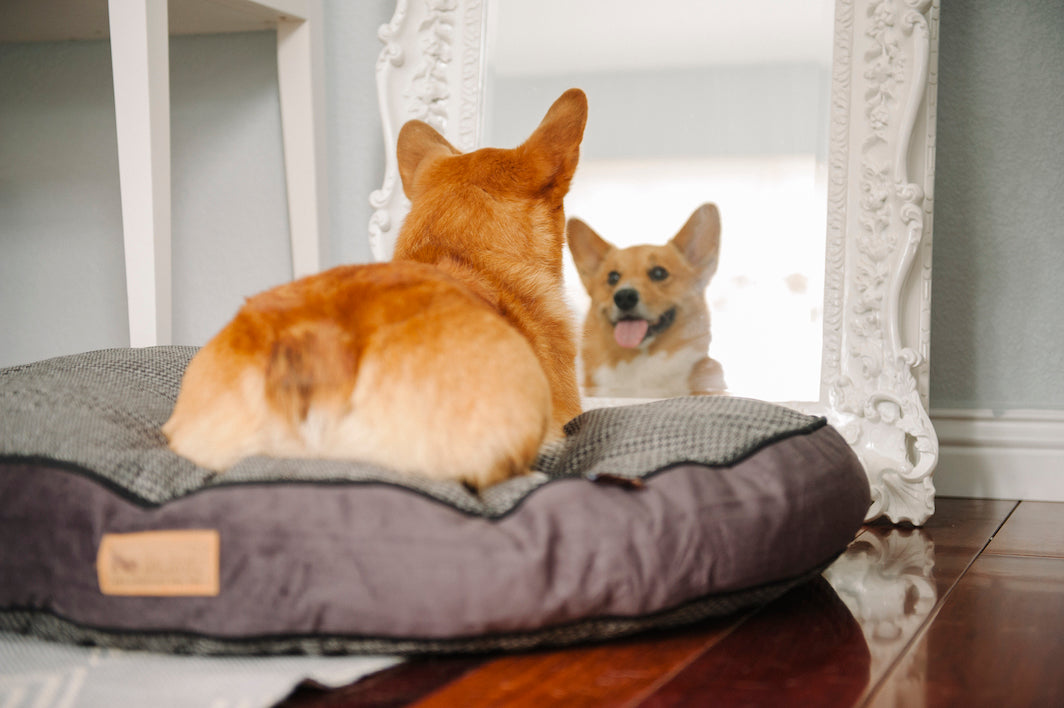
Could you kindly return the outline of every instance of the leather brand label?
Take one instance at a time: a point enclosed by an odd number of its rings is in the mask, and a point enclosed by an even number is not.
[[[104,534],[99,547],[96,564],[100,591],[106,595],[137,596],[218,596],[220,589],[220,536],[216,530],[166,530],[119,534]]]

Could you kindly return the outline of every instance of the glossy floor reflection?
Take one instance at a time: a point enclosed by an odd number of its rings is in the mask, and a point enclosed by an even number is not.
[[[415,659],[328,693],[307,686],[293,694],[286,706],[831,706],[1064,706],[1064,515],[1064,504],[939,498],[935,516],[921,529],[873,525],[863,529],[845,553],[819,578],[756,610],[727,620],[595,646],[508,656]]]
[[[860,626],[871,660],[867,689],[872,687],[892,670],[906,674],[887,703],[902,706],[918,706],[922,680],[922,663],[915,655],[894,666],[935,607],[939,595],[934,578],[934,544],[930,533],[921,529],[874,528],[866,530],[824,574],[826,578]]]

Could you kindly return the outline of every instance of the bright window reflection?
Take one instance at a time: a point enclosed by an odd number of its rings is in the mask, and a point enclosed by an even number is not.
[[[822,327],[826,195],[825,168],[812,156],[771,156],[645,160],[582,160],[566,202],[567,216],[581,218],[606,240],[621,248],[642,243],[663,244],[677,232],[694,209],[706,201],[715,202],[721,211],[722,227],[719,268],[706,292],[711,315],[710,355],[721,362],[731,394],[777,401],[818,401]],[[567,252],[566,257],[566,286],[570,300],[582,323],[589,299]]]

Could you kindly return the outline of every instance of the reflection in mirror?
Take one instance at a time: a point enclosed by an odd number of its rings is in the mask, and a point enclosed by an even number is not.
[[[549,102],[561,88],[579,85],[590,93],[591,107],[582,160],[568,210],[613,244],[666,242],[699,204],[715,203],[721,216],[719,267],[707,290],[713,340],[708,353],[721,363],[730,392],[789,403],[803,412],[825,416],[855,450],[868,472],[873,502],[867,517],[922,524],[933,512],[938,443],[927,410],[930,339],[931,244],[937,84],[939,0],[836,0],[833,14],[830,0],[746,0],[742,3],[704,2],[613,0],[506,0],[397,0],[395,15],[378,33],[384,45],[376,67],[385,150],[382,186],[372,193],[368,241],[376,258],[387,259],[408,205],[399,188],[393,147],[401,124],[414,117],[435,124],[459,150],[516,144],[530,129],[522,104]],[[827,200],[817,170],[787,179],[793,162],[819,163],[828,146]],[[588,197],[599,174],[620,183],[610,200]],[[587,298],[571,264],[568,274],[574,299]],[[776,188],[743,186],[763,174],[775,175]],[[633,402],[633,398],[585,400],[587,407]],[[756,26],[756,36],[741,32],[737,23]],[[810,101],[820,107],[807,113],[799,109]],[[723,50],[745,49],[726,61]],[[830,94],[830,121],[821,119]],[[831,53],[830,90],[825,65]],[[802,233],[820,234],[806,244]]]
[[[719,209],[713,203],[699,206],[676,235],[664,245],[635,245],[620,249],[599,236],[592,228],[577,218],[569,219],[567,232],[570,254],[589,297],[580,350],[585,395],[608,397],[660,397],[723,392],[726,388],[721,364],[707,355],[710,339],[710,322],[705,290],[719,263],[720,231]]]
[[[587,312],[609,319],[584,351],[596,350],[585,377],[587,395],[656,397],[716,386],[721,372],[705,377],[706,355],[720,368],[730,393],[778,401],[819,400],[824,266],[829,95],[834,1],[760,0],[745,2],[667,0],[649,5],[635,0],[582,2],[578,13],[567,0],[509,0],[491,5],[484,144],[515,145],[528,132],[531,109],[573,85],[586,90],[591,109],[579,167],[565,209],[608,244],[624,249],[641,243],[664,247],[703,203],[716,204],[721,224],[716,272],[707,286],[697,266],[688,276],[668,269],[666,279],[654,281],[656,249],[629,255],[630,274],[605,270],[588,291],[572,258],[567,254],[566,289],[580,322]],[[705,301],[708,320],[699,324],[700,308],[683,306],[685,296]],[[631,298],[638,297],[647,310],[638,312]]]
[[[907,530],[875,527],[860,535],[849,547],[823,574],[860,625],[868,645],[872,663],[872,676],[882,675],[902,654],[936,604],[937,590],[934,580],[934,547],[930,536],[922,530]],[[924,703],[927,656],[921,651],[904,652],[904,665],[895,671],[896,675],[906,677],[906,681],[892,682],[887,690],[897,693],[891,696],[879,695],[876,700],[884,705],[917,706]]]

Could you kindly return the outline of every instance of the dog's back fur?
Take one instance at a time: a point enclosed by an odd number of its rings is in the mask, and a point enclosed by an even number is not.
[[[580,412],[574,365],[576,348],[562,294],[561,258],[564,241],[563,199],[576,166],[586,115],[584,93],[573,89],[557,100],[531,138],[514,150],[485,149],[462,155],[426,124],[414,121],[404,126],[397,141],[400,175],[412,208],[400,232],[393,263],[340,267],[272,289],[249,299],[235,318],[191,360],[172,416],[163,429],[175,451],[206,467],[222,470],[249,455],[300,456],[359,459],[408,472],[484,486],[528,470],[545,438],[561,435],[564,423]]]

